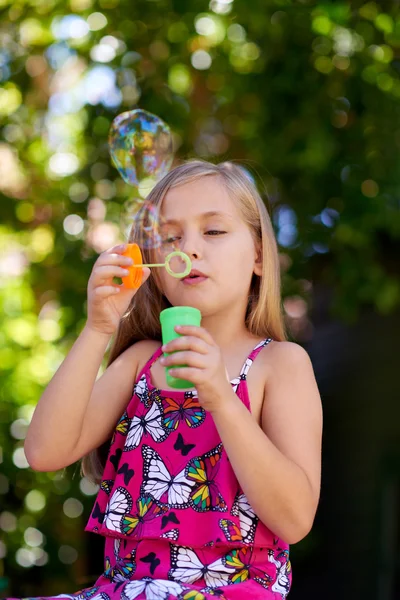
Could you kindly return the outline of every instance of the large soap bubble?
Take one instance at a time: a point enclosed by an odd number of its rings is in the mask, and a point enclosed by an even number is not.
[[[173,162],[173,147],[172,136],[169,126],[158,117],[140,108],[119,114],[112,123],[109,134],[109,149],[112,160],[124,180],[136,189],[132,198],[124,204],[120,215],[122,231],[126,240],[130,238],[131,229],[134,230],[135,242],[143,249],[158,249],[161,253],[159,260],[163,259],[167,251],[171,252],[175,250],[175,245],[165,244],[160,233],[160,216],[158,208],[146,200],[148,194],[157,182],[167,174]]]
[[[109,134],[109,149],[112,160],[125,182],[137,187],[140,193],[140,185],[144,182],[149,181],[155,184],[169,171],[173,161],[173,145],[171,132],[169,126],[158,117],[142,109],[136,109],[119,114],[112,122]]]

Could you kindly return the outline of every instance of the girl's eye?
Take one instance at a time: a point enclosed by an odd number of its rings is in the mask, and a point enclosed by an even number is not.
[[[178,238],[179,237],[167,237],[169,238],[164,238],[162,241],[163,244],[170,244],[175,242]]]
[[[179,240],[181,238],[178,236],[171,236],[163,239],[162,242],[164,244],[171,244]],[[226,231],[214,230],[210,230],[205,232],[208,236],[209,235],[213,236],[220,235],[227,233]]]

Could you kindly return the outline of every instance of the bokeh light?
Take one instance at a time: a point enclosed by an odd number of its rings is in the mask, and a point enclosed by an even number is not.
[[[16,530],[17,528],[17,521],[16,516],[12,513],[8,511],[3,511],[0,515],[0,529],[4,531],[5,532],[12,532]]]
[[[33,527],[28,527],[24,532],[24,537],[25,541],[29,546],[33,547],[37,547],[43,544],[45,540],[43,533],[37,529]]]
[[[100,485],[96,484],[91,481],[86,477],[82,477],[79,483],[79,486],[82,493],[86,496],[94,496],[98,492]]]
[[[27,509],[33,513],[42,511],[46,505],[46,499],[44,494],[40,490],[34,489],[27,493],[24,501]]]
[[[59,547],[58,555],[59,559],[62,563],[67,564],[73,564],[78,558],[78,553],[76,549],[71,546],[67,545],[63,545]]]
[[[90,14],[87,18],[87,22],[90,30],[93,31],[97,31],[102,29],[106,26],[108,22],[106,17],[103,13],[97,12],[95,12]]]
[[[63,507],[63,511],[66,516],[70,518],[76,518],[80,516],[82,514],[83,510],[83,506],[82,502],[81,502],[75,498],[69,498],[64,502]]]
[[[25,469],[29,468],[29,464],[26,458],[25,453],[23,447],[21,447],[16,449],[13,453],[12,458],[14,465],[20,469]]]

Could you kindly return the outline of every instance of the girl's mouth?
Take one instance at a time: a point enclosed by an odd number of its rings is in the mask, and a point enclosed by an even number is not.
[[[201,275],[189,275],[182,280],[182,283],[186,285],[195,285],[203,282],[207,280],[209,278],[208,277]]]

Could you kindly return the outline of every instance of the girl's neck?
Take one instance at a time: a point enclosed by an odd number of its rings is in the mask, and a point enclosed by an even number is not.
[[[236,346],[242,343],[245,344],[249,341],[259,339],[249,332],[244,323],[236,323],[232,322],[228,319],[219,317],[203,317],[201,325],[209,332],[213,339],[222,351],[231,349]]]

